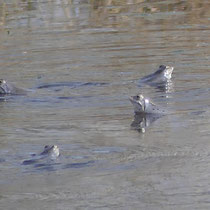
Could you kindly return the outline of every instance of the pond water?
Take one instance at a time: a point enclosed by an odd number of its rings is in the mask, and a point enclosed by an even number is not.
[[[8,1],[0,0],[0,77],[6,79],[17,86],[28,90],[27,95],[3,97],[0,102],[0,209],[162,209],[210,209],[210,186],[209,174],[210,170],[210,73],[209,69],[210,59],[210,26],[209,1],[183,0],[160,1],[150,0],[24,0]],[[143,93],[170,113],[158,119],[139,119],[134,116],[132,105],[129,101],[129,97],[138,93]],[[138,85],[138,80],[144,76],[154,72],[160,64],[174,66],[172,81],[165,89]],[[60,149],[61,155],[55,162],[37,165],[22,165],[23,161],[29,159],[31,154],[40,153],[46,144],[56,144]]]

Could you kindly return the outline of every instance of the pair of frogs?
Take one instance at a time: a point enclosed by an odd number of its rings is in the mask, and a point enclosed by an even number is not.
[[[165,114],[165,111],[163,110],[153,103],[147,98],[146,98],[141,94],[128,98],[133,105],[135,114],[145,115],[148,114]],[[143,84],[150,84],[148,85],[156,86],[162,84],[166,84],[171,79],[173,70],[174,68],[170,66],[160,65],[162,66],[159,66],[158,70],[151,74],[140,79],[140,83]],[[51,160],[55,159],[60,155],[59,150],[59,148],[55,145],[47,145],[44,147],[44,151],[37,155],[32,155],[35,157],[32,159],[23,161],[23,164],[26,165],[32,164],[37,162],[46,158]],[[22,95],[26,94],[27,91],[23,90],[25,89],[18,88],[9,83],[5,80],[1,79],[0,82],[0,95]]]
[[[138,94],[140,95],[133,96],[129,98],[131,102],[133,105],[135,114],[164,114],[166,113],[165,110],[164,110],[153,103],[147,98],[145,98],[142,94]],[[148,84],[152,86],[156,86],[165,85],[170,81],[174,67],[169,66],[161,65],[158,70],[154,73],[144,77],[141,80],[140,78],[140,83],[143,84]]]

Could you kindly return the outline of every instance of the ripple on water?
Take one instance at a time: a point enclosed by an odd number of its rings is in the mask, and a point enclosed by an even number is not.
[[[210,149],[209,114],[209,45],[210,41],[209,18],[209,1],[180,1],[176,0],[168,1],[93,0],[89,1],[43,1],[5,1],[0,7],[0,23],[1,29],[0,44],[1,48],[0,52],[1,76],[15,83],[19,87],[27,88],[38,87],[34,92],[22,97],[12,97],[0,98],[0,171],[0,188],[5,190],[1,197],[1,209],[55,209],[69,209],[69,201],[73,209],[83,208],[94,209],[104,208],[111,209],[182,209],[209,209],[209,176],[210,168],[209,153]],[[156,120],[137,119],[133,127],[129,125],[135,120],[132,107],[127,98],[140,92],[145,94],[156,103],[174,112]],[[139,86],[134,82],[149,74],[161,64],[170,65],[175,67],[171,83],[167,86]],[[27,165],[20,164],[29,158],[31,153],[37,153],[45,144],[57,144],[61,149],[61,157],[54,162],[43,162]],[[144,133],[138,133],[141,123],[146,128]]]

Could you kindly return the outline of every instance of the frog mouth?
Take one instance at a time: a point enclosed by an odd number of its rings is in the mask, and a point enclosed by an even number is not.
[[[132,104],[136,104],[143,105],[140,103],[141,102],[136,99],[136,96],[132,96],[130,97],[129,98],[129,99]]]
[[[130,97],[129,98],[130,102],[132,103],[134,107],[142,108],[141,109],[141,111],[144,112],[146,108],[145,103],[145,99],[141,99],[141,101],[135,97],[138,97],[136,96],[132,96]]]

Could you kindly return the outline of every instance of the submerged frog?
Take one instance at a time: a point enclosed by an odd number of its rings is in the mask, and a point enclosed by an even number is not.
[[[172,74],[174,69],[174,67],[164,65],[160,65],[157,71],[151,74],[146,76],[139,80],[141,81],[138,82],[142,83],[153,84],[153,85],[155,84],[159,84],[168,82],[172,78]]]
[[[140,95],[133,96],[129,98],[129,99],[133,105],[134,109],[135,114],[136,113],[153,114],[166,114],[166,111],[162,109],[153,103],[147,98],[145,98],[142,94],[138,94]]]
[[[23,165],[28,165],[41,162],[44,161],[56,160],[60,155],[59,149],[57,145],[47,145],[44,147],[44,151],[43,151],[39,154],[35,154],[31,155],[34,157],[32,159],[23,161]]]
[[[5,80],[4,79],[0,79],[0,95],[24,95],[28,92],[26,90],[19,88],[16,87]]]

